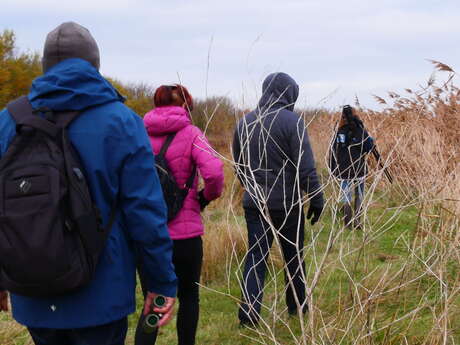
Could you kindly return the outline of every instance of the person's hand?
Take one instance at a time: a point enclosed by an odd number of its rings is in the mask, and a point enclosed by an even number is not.
[[[155,313],[162,314],[158,326],[161,327],[167,324],[172,319],[174,310],[175,298],[169,297],[165,297],[166,302],[165,306],[160,308],[156,307],[152,308],[154,299],[159,295],[152,292],[148,292],[146,297],[143,314],[146,315],[150,313],[153,310]]]
[[[0,291],[0,311],[4,311],[7,312],[8,310],[8,292],[4,290],[2,291]]]
[[[310,204],[310,206],[307,213],[307,219],[310,219],[311,217],[311,225],[314,225],[319,219],[323,210],[323,206],[318,207]]]
[[[200,206],[200,211],[203,211],[205,208],[210,202],[204,196],[204,190],[201,190],[198,194],[198,199]]]

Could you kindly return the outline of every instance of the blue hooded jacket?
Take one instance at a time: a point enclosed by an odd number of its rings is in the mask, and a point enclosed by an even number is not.
[[[141,118],[123,104],[123,99],[89,62],[81,59],[68,59],[54,66],[45,74],[34,81],[28,97],[34,109],[45,107],[55,110],[80,110],[81,114],[69,127],[68,132],[70,139],[80,156],[87,175],[93,199],[99,208],[106,224],[113,200],[118,196],[118,204],[115,221],[105,249],[100,258],[95,276],[89,285],[74,293],[59,297],[38,299],[15,295],[11,296],[13,315],[17,321],[29,327],[36,327],[62,329],[88,327],[104,324],[121,319],[135,310],[135,287],[136,281],[134,248],[138,249],[142,264],[149,278],[149,291],[174,297],[176,293],[176,278],[172,261],[172,244],[166,226],[166,210],[158,177],[154,168],[154,159],[148,137]],[[6,109],[0,112],[0,157],[4,154],[15,134],[15,123]]]

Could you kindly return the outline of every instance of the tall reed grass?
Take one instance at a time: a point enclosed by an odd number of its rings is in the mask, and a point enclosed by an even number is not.
[[[361,232],[348,230],[343,226],[338,209],[339,194],[336,181],[327,170],[326,161],[331,139],[340,113],[320,111],[304,113],[318,168],[321,173],[327,201],[322,223],[314,227],[307,226],[304,258],[307,264],[306,278],[310,311],[307,315],[299,314],[296,320],[288,319],[283,301],[285,288],[280,276],[284,269],[280,249],[275,246],[271,253],[261,322],[258,327],[241,331],[241,336],[260,344],[460,344],[460,238],[459,227],[460,197],[460,91],[452,81],[455,72],[445,65],[437,63],[436,67],[448,73],[447,80],[440,85],[432,78],[419,90],[406,89],[404,97],[390,91],[387,99],[377,97],[386,107],[381,111],[366,110],[355,104],[360,116],[374,138],[383,158],[382,163],[395,177],[392,185],[386,180],[383,169],[369,158],[370,169],[364,206],[364,226]],[[227,287],[214,292],[237,301],[242,297],[234,290],[239,286],[246,247],[246,229],[240,205],[242,190],[232,174],[235,167],[229,149],[234,123],[244,112],[232,109],[233,114],[222,113],[223,118],[206,114],[208,134],[216,150],[226,162],[226,189],[223,197],[206,212],[207,233],[205,239],[204,285],[216,279],[225,279]],[[232,122],[232,126],[213,132],[213,121],[223,123]]]

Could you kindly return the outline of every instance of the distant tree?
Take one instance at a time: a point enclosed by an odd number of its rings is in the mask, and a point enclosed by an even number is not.
[[[194,109],[191,114],[193,123],[195,125],[205,132],[212,146],[221,152],[229,152],[229,145],[231,141],[233,129],[238,118],[241,114],[241,110],[237,109],[231,100],[227,97],[211,97],[203,100],[201,99],[195,99],[194,104]]]
[[[235,121],[235,117],[238,113],[238,111],[232,102],[228,97],[211,97],[203,100],[199,99],[195,99],[194,104],[194,108],[192,115],[193,123],[201,129],[206,131],[210,134],[222,135],[222,131],[228,128],[233,128]]]
[[[147,112],[151,110],[153,106],[153,97],[155,88],[148,84],[142,83],[132,83],[125,86],[128,92],[128,98],[126,104],[141,116],[144,116]]]
[[[40,57],[37,53],[18,53],[15,44],[15,35],[13,31],[9,30],[5,30],[0,35],[0,109],[4,107],[8,102],[24,94],[27,94],[32,80],[42,73]]]
[[[143,83],[133,83],[125,84],[118,80],[107,77],[106,78],[126,99],[125,104],[132,109],[139,115],[142,117],[146,114],[145,113],[152,109],[153,105],[153,96],[155,89],[150,85]]]

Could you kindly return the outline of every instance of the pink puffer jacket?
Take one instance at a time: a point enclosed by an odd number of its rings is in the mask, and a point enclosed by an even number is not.
[[[207,200],[214,200],[221,195],[223,187],[223,163],[213,152],[206,138],[199,128],[191,124],[191,120],[187,111],[181,107],[173,106],[154,108],[144,116],[144,123],[149,135],[154,154],[158,154],[168,134],[177,133],[167,151],[165,156],[173,175],[179,185],[184,185],[191,174],[193,169],[193,165],[197,165],[197,170],[204,180],[204,195]],[[185,200],[183,207],[175,218],[168,223],[169,232],[172,239],[186,239],[202,235],[204,229],[200,214],[200,206],[198,200],[198,173],[194,183]]]

